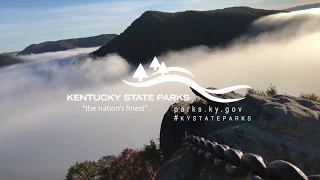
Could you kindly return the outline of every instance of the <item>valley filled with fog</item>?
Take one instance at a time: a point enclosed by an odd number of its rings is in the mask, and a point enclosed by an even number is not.
[[[105,155],[120,153],[125,147],[140,148],[152,138],[159,137],[160,127],[163,115],[174,101],[165,101],[149,102],[145,101],[133,102],[116,101],[112,102],[73,102],[67,101],[67,94],[77,93],[88,94],[188,94],[193,98],[195,97],[188,87],[182,84],[174,83],[167,83],[147,88],[136,88],[126,85],[121,79],[130,80],[136,68],[130,65],[126,60],[115,54],[109,55],[96,61],[89,59],[81,65],[68,65],[75,60],[97,49],[97,47],[70,50],[58,52],[20,56],[32,62],[25,64],[17,64],[0,70],[0,112],[1,116],[0,125],[0,179],[40,179],[45,176],[49,179],[62,179],[67,172],[69,166],[77,161],[96,160]],[[169,52],[157,57],[160,62],[164,61],[167,66],[177,66],[185,68],[192,72],[195,76],[193,80],[203,87],[211,87],[222,88],[235,85],[247,85],[264,90],[272,83],[276,86],[280,94],[286,94],[298,96],[301,92],[320,94],[320,78],[319,74],[320,60],[320,9],[277,14],[265,17],[253,23],[250,32],[263,31],[258,36],[251,38],[245,35],[225,48],[196,47],[177,52]],[[149,105],[144,112],[86,112],[81,105],[102,106],[115,105],[128,105],[136,106]],[[147,63],[144,67],[149,75],[152,70]]]

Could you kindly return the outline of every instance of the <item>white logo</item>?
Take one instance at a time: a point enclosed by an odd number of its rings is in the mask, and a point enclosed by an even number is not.
[[[180,75],[170,74],[176,72],[181,72],[189,75],[190,76],[195,77],[189,70],[179,67],[167,67],[163,61],[161,65],[155,56],[154,58],[149,67],[149,68],[153,68],[155,72],[149,76],[148,75],[145,70],[141,63],[139,65],[132,78],[138,79],[139,83],[134,83],[123,80],[126,84],[135,87],[148,87],[162,83],[169,82],[177,82],[182,83],[192,88],[199,93],[208,99],[212,101],[223,103],[236,102],[245,98],[231,99],[223,99],[216,97],[210,94],[223,94],[241,89],[248,88],[252,89],[252,87],[245,85],[238,85],[225,88],[221,89],[207,89],[200,86],[192,80],[186,77]],[[147,81],[143,82],[143,79],[147,79],[151,77],[155,77]]]

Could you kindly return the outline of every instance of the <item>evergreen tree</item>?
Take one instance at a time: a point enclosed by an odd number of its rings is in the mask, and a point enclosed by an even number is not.
[[[151,68],[155,68],[153,69],[156,70],[160,67],[160,64],[157,58],[158,57],[154,57],[154,58],[149,67]]]
[[[169,72],[164,62],[162,62],[157,72],[158,73],[160,73],[163,77],[164,75],[165,74],[169,73]]]
[[[144,68],[141,63],[140,63],[136,71],[133,76],[133,78],[138,78],[140,83],[141,81],[142,83],[143,78],[147,78],[149,77],[146,72]]]

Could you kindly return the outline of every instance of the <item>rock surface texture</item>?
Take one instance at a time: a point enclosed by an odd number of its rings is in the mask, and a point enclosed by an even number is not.
[[[157,180],[178,179],[198,179],[202,180],[215,179],[234,179],[226,173],[224,169],[218,169],[214,168],[212,163],[189,151],[184,149],[180,149],[181,139],[185,133],[201,136],[208,140],[217,142],[240,150],[244,153],[252,153],[260,155],[264,159],[266,163],[276,160],[284,160],[293,164],[299,168],[307,175],[316,174],[320,174],[320,103],[300,98],[284,95],[279,95],[272,97],[264,97],[252,94],[248,94],[244,100],[237,102],[223,105],[213,103],[209,104],[196,102],[182,106],[202,108],[203,112],[193,112],[191,107],[188,112],[177,112],[179,117],[184,116],[184,120],[174,121],[174,110],[181,109],[182,104],[175,104],[171,106],[165,115],[161,126],[160,139],[161,146],[166,161],[157,173]],[[203,116],[201,122],[198,117],[196,122],[191,120],[187,122],[186,114],[192,116]],[[216,119],[212,120],[211,116],[220,116],[220,122]],[[230,93],[226,96],[236,97],[241,95]],[[209,105],[213,107],[213,112],[208,112]],[[214,108],[219,106],[219,113],[215,113]],[[232,107],[237,108],[237,112],[232,112]],[[239,116],[239,120],[235,120],[235,116]],[[229,108],[229,113],[227,113],[225,108]],[[207,122],[203,117],[209,117]],[[227,119],[222,121],[224,115]],[[240,119],[242,115],[245,119]]]

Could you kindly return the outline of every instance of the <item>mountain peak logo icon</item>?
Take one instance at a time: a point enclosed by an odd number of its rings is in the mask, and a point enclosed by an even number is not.
[[[140,87],[140,88],[153,86],[161,83],[172,82],[177,82],[182,83],[190,87],[208,99],[215,102],[224,103],[235,102],[241,100],[245,98],[231,99],[223,99],[216,97],[210,94],[223,94],[238,90],[247,88],[252,89],[252,87],[245,85],[238,85],[225,88],[221,89],[207,89],[202,87],[192,80],[187,77],[181,75],[173,74],[174,72],[178,72],[186,74],[192,77],[195,77],[190,71],[184,68],[180,67],[167,67],[164,62],[159,63],[157,57],[154,58],[149,67],[149,68],[153,68],[155,72],[149,76],[146,72],[142,64],[140,63],[132,78],[138,79],[139,83],[134,83],[123,80],[126,84],[135,87]],[[143,82],[143,79],[148,79],[152,77],[155,77],[147,81]]]

